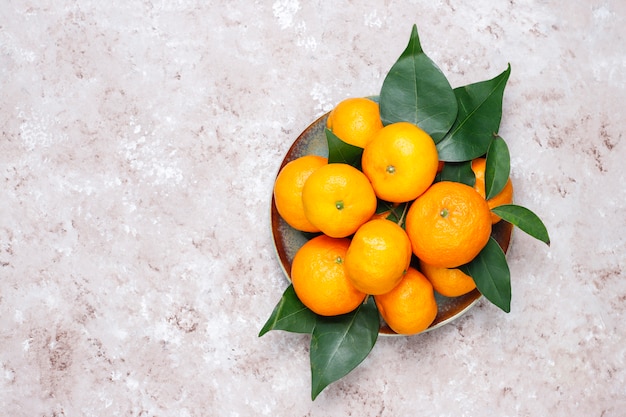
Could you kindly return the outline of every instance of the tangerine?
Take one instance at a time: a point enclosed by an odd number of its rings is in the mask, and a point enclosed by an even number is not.
[[[378,130],[382,129],[383,125],[380,117],[379,104],[372,100],[367,98],[349,98],[339,102],[329,114],[327,121],[327,127],[338,137],[345,142],[352,145],[364,148]]]
[[[439,165],[437,150],[434,141],[424,130],[408,122],[398,122],[386,126],[377,132],[373,138],[366,146],[362,155],[362,169],[371,182],[375,192],[380,199],[391,202],[401,203],[413,200],[423,193],[434,181]]]
[[[322,234],[306,242],[295,254],[291,267],[291,278],[294,290],[302,303],[317,314],[327,316],[339,315],[351,312],[365,300],[366,294],[356,289],[346,275],[344,261],[350,242],[348,238],[332,238]]]
[[[397,333],[408,335],[418,333],[428,328],[433,322],[436,317],[438,309],[432,285],[425,276],[414,268],[410,267],[399,283],[390,291],[384,294],[374,296],[376,305],[380,314],[389,327]]]
[[[406,217],[406,230],[411,241],[413,252],[418,258],[429,264],[440,267],[454,268],[469,262],[482,250],[489,240],[491,232],[491,220],[490,211],[486,201],[472,187],[458,182],[443,181],[434,184],[411,204]]]
[[[428,264],[421,260],[420,261],[420,271],[426,276],[433,286],[434,290],[442,295],[448,297],[457,297],[468,293],[477,288],[472,277],[466,274],[457,268],[448,268],[438,267]]]
[[[289,225],[295,229],[306,232],[319,232],[320,230],[309,222],[305,215],[302,200],[302,191],[304,184],[312,172],[322,166],[327,164],[327,158],[314,155],[306,155],[293,160],[287,163],[280,171],[275,180],[273,193],[276,208],[279,214]]]
[[[398,224],[386,219],[373,219],[362,225],[356,232],[353,237],[346,255],[345,266],[348,277],[356,288],[367,294],[380,294],[388,292],[397,285],[409,266],[412,254],[410,241],[406,233]]]
[[[475,175],[476,180],[474,188],[484,199],[486,197],[485,180],[486,158],[475,158],[471,164],[471,168]],[[512,204],[513,200],[513,187],[510,177],[501,192],[486,201],[490,209],[507,204]],[[492,225],[498,222],[502,219],[493,212],[491,213]]]
[[[341,163],[332,163],[323,166],[314,171],[305,182],[302,192],[302,201],[305,216],[311,223],[325,234],[336,238],[345,237],[351,235],[364,223],[370,219],[375,212],[377,203],[376,196],[368,179],[361,171],[347,164]]]

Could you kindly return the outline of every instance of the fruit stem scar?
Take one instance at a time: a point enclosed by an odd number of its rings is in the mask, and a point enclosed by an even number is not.
[[[344,208],[344,202],[341,200],[337,201],[336,200],[335,205],[336,209],[341,210]]]
[[[440,212],[440,216],[444,218],[446,218],[447,217],[449,213],[447,208],[443,208]]]
[[[335,260],[335,263],[338,264],[342,264],[343,262],[343,260],[341,256],[337,256]]]
[[[394,174],[395,172],[395,167],[392,165],[388,165],[386,168],[386,172],[390,174]]]

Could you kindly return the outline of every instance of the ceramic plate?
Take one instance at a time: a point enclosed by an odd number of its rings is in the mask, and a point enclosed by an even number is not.
[[[272,234],[276,252],[285,275],[289,281],[290,275],[291,263],[296,252],[303,244],[314,235],[292,229],[278,214],[273,197],[272,196],[271,209],[271,220]],[[314,122],[302,132],[289,149],[280,166],[279,171],[287,163],[301,156],[312,154],[328,157],[328,148],[325,133],[326,120],[329,114],[325,114]],[[438,308],[438,312],[434,321],[426,331],[432,330],[450,322],[460,317],[475,305],[482,295],[476,289],[471,292],[462,296],[451,298],[435,293]],[[509,223],[501,221],[493,227],[492,235],[506,253],[510,242],[512,227]],[[380,330],[380,335],[398,335],[382,322]]]

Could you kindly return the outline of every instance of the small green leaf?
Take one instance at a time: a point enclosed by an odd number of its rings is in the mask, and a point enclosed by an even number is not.
[[[330,129],[326,128],[325,131],[329,150],[328,163],[345,163],[360,169],[361,163],[361,159],[363,148],[362,148],[346,143],[333,133]]]
[[[343,315],[330,317],[319,317],[312,334],[310,349],[310,357],[312,380],[312,400],[326,387],[346,375],[360,364],[367,356],[377,340],[380,323],[378,314],[373,297],[368,297],[368,300],[351,313]]]
[[[395,206],[391,212],[387,219],[399,225],[404,229],[405,227],[405,222],[406,216],[410,203],[402,203]]]
[[[375,213],[378,215],[385,213],[388,213],[386,219],[398,224],[402,227],[404,227],[404,218],[408,209],[409,203],[393,203],[378,199],[377,207]]]
[[[516,226],[521,230],[533,237],[545,243],[549,246],[550,244],[550,239],[546,228],[544,224],[538,216],[530,210],[522,206],[510,204],[511,205],[503,205],[493,208],[491,211],[506,221]]]
[[[488,148],[486,159],[485,178],[485,185],[486,199],[489,199],[499,194],[503,189],[509,179],[510,171],[510,154],[506,142],[500,136],[496,136]]]
[[[307,308],[298,298],[294,290],[293,285],[290,285],[284,292],[280,300],[273,311],[270,317],[259,333],[259,338],[271,330],[282,330],[297,333],[311,333],[315,325],[317,315]]]
[[[473,278],[479,291],[492,303],[507,313],[510,312],[511,292],[510,272],[504,252],[495,239],[491,238],[487,244],[479,254],[469,263],[460,267],[462,271]]]
[[[455,123],[447,134],[437,145],[440,160],[448,162],[455,162],[466,161],[476,158],[485,154],[493,138],[494,134],[498,132],[502,114],[502,102],[504,91],[511,69],[510,64],[507,69],[493,79],[457,88],[454,91],[458,104],[458,113]]]
[[[395,205],[394,203],[379,199],[377,201],[377,205],[375,213],[377,214],[381,214],[383,213],[392,211],[394,209]]]
[[[464,162],[449,162],[445,163],[443,168],[438,179],[441,181],[451,181],[458,182],[474,187],[476,180],[475,174],[472,170],[471,165],[471,161]]]
[[[414,24],[409,43],[404,51],[388,72],[383,82],[380,94],[380,113],[384,125],[402,121],[413,123],[425,131],[437,142],[442,139],[452,126],[457,116],[457,102],[453,91],[446,77],[433,61],[423,52],[418,35],[417,26]]]

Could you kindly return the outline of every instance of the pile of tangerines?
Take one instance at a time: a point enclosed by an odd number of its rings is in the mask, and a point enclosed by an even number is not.
[[[474,187],[457,182],[434,180],[444,164],[439,161],[435,141],[416,125],[404,121],[382,126],[378,103],[368,98],[349,98],[340,103],[329,113],[326,127],[345,143],[363,148],[360,169],[346,163],[328,163],[328,159],[317,155],[306,155],[291,161],[280,170],[274,185],[274,198],[278,213],[294,229],[317,234],[296,252],[291,267],[291,279],[295,293],[303,304],[315,313],[325,316],[341,315],[353,311],[369,296],[373,296],[380,315],[390,328],[400,334],[415,334],[429,327],[437,315],[437,306],[434,291],[451,298],[465,294],[476,288],[473,279],[458,268],[472,260],[486,245],[491,234],[492,225],[501,220],[489,210],[500,205],[512,203],[513,190],[510,179],[499,195],[485,200],[485,158],[473,159],[471,166],[476,178]],[[403,207],[401,214],[391,220],[390,211],[376,212],[380,201],[388,202],[394,207]],[[418,262],[411,263],[414,254]]]

